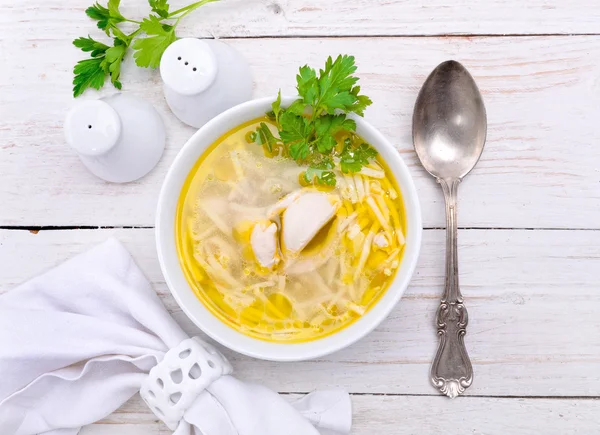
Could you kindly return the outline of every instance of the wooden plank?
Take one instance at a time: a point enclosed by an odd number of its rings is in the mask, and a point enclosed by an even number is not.
[[[473,73],[483,93],[488,112],[489,126],[487,147],[479,164],[464,182],[460,192],[459,221],[462,227],[547,228],[600,228],[597,212],[600,207],[600,146],[600,45],[600,36],[575,37],[483,38],[271,39],[244,39],[227,41],[246,55],[255,73],[255,97],[273,94],[280,85],[285,93],[292,93],[296,68],[305,62],[320,66],[328,54],[350,52],[356,55],[363,89],[376,101],[365,116],[395,144],[412,171],[422,202],[425,226],[439,227],[444,225],[441,190],[421,168],[412,149],[411,132],[412,109],[417,93],[427,74],[441,61],[452,57],[462,61]],[[69,39],[38,39],[34,34],[2,43],[4,64],[0,86],[0,172],[2,176],[0,195],[0,225],[62,225],[151,226],[161,182],[174,156],[194,130],[180,124],[166,108],[157,71],[139,70],[129,63],[124,66],[123,80],[126,91],[142,96],[157,106],[167,125],[168,147],[158,167],[148,176],[138,182],[122,185],[104,183],[88,173],[64,142],[61,123],[71,102],[70,91],[71,67],[80,56],[70,45]]]
[[[597,321],[600,304],[597,294],[600,271],[597,266],[600,258],[600,231],[461,230],[459,235],[461,284],[469,313],[470,323],[466,340],[475,370],[475,381],[467,394],[493,396],[600,396],[600,326]],[[264,362],[240,356],[225,350],[241,379],[264,383],[280,392],[306,392],[318,387],[343,387],[355,393],[426,394],[435,393],[428,381],[428,371],[437,343],[433,321],[443,283],[444,232],[440,230],[427,230],[424,235],[421,259],[412,283],[401,302],[383,324],[364,339],[344,350],[319,360],[288,364]],[[153,232],[149,229],[42,231],[35,235],[26,231],[0,230],[0,261],[3,271],[0,278],[0,292],[7,291],[17,284],[112,235],[122,240],[175,317],[188,333],[197,334],[198,330],[185,316],[171,297],[161,276],[155,253]]]
[[[404,435],[444,433],[449,434],[480,434],[491,435],[547,433],[551,435],[588,434],[597,433],[599,401],[576,399],[521,399],[461,397],[451,401],[443,397],[429,397],[356,395],[352,397],[353,407],[353,435],[370,435],[374,433]],[[85,428],[80,435],[110,435],[167,434],[163,423],[155,422],[155,418],[139,398],[135,397],[120,410],[98,424]],[[148,432],[139,432],[139,427],[148,428]],[[143,421],[143,426],[138,426],[138,421]],[[297,397],[293,394],[290,399]]]
[[[530,0],[526,2],[515,0],[494,1],[460,0],[450,2],[446,0],[412,1],[408,0],[330,0],[326,2],[315,0],[294,1],[290,0],[229,0],[204,7],[181,23],[182,34],[208,36],[213,33],[221,37],[294,36],[434,35],[453,34],[561,34],[600,33],[600,6],[595,0]],[[57,33],[53,25],[56,20],[62,25],[62,33],[69,37],[85,36],[94,25],[82,12],[93,3],[89,0],[73,0],[66,5],[58,0],[53,0],[43,3],[30,1],[23,5],[5,0],[0,3],[0,34],[11,35],[29,34],[33,30],[40,38],[55,37]],[[122,1],[124,15],[133,19],[142,18],[148,11],[143,2]],[[184,0],[172,0],[172,11],[191,2]]]

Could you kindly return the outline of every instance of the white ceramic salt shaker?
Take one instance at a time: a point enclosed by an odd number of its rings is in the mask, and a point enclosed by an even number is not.
[[[166,136],[164,124],[160,116],[152,105],[143,100],[128,94],[120,93],[96,100],[87,100],[77,103],[67,114],[64,129],[67,143],[75,150],[86,167],[95,175],[107,181],[121,183],[133,181],[142,177],[155,167],[164,151]]]
[[[202,40],[195,38],[183,38],[172,43],[163,53],[160,64],[160,69],[166,101],[174,114],[183,122],[198,129],[216,115],[236,105],[251,99],[253,82],[250,68],[241,54],[230,46],[217,40]]]

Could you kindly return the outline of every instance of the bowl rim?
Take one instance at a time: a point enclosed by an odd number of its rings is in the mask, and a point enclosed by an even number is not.
[[[196,326],[211,338],[226,347],[239,353],[259,359],[275,361],[298,361],[317,358],[337,351],[349,346],[362,338],[378,326],[390,313],[400,300],[412,278],[419,256],[423,231],[420,202],[410,171],[397,150],[378,130],[362,117],[352,116],[357,122],[357,132],[382,155],[401,189],[408,229],[405,234],[406,244],[400,267],[388,289],[369,311],[349,325],[325,337],[301,343],[285,343],[269,342],[246,335],[232,328],[212,314],[195,295],[184,276],[177,253],[175,229],[176,209],[183,184],[197,160],[211,144],[229,130],[266,112],[277,97],[273,96],[251,100],[228,109],[209,121],[189,138],[180,150],[169,168],[163,181],[158,199],[155,224],[156,247],[160,266],[168,288],[181,309]],[[297,97],[282,96],[282,107],[291,104]],[[257,113],[240,121],[239,118],[253,111]],[[233,127],[227,127],[227,123],[234,123]]]

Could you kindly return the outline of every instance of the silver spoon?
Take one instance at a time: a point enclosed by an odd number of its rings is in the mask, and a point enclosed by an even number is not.
[[[472,366],[464,344],[468,316],[459,287],[457,248],[457,191],[459,182],[471,171],[478,161],[483,150],[487,131],[486,112],[481,95],[471,75],[461,64],[455,61],[447,61],[440,64],[427,78],[416,100],[413,118],[413,141],[416,152],[424,168],[437,179],[444,193],[446,208],[446,270],[445,289],[435,318],[440,342],[431,370],[431,383],[443,393],[453,398],[462,393],[471,385],[473,377]]]

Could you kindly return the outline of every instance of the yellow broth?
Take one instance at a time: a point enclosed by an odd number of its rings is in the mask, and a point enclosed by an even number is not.
[[[262,122],[273,125],[265,116],[238,126],[221,137],[204,152],[189,174],[178,201],[176,221],[176,239],[179,259],[189,285],[202,303],[225,324],[249,336],[273,342],[304,342],[324,337],[349,325],[372,307],[390,285],[401,263],[406,225],[403,201],[395,179],[379,155],[368,169],[369,175],[337,173],[337,185],[333,188],[306,186],[302,174],[305,169],[287,157],[276,156],[254,143],[249,143],[248,136]],[[335,215],[316,235],[298,256],[287,258],[281,246],[277,255],[282,258],[276,266],[268,268],[258,264],[250,242],[250,233],[254,225],[265,220],[265,211],[287,195],[300,189],[304,192],[324,191],[338,202]],[[299,265],[313,269],[306,273],[295,273]],[[285,225],[281,219],[273,218],[280,232]],[[359,136],[356,141],[364,142]]]

